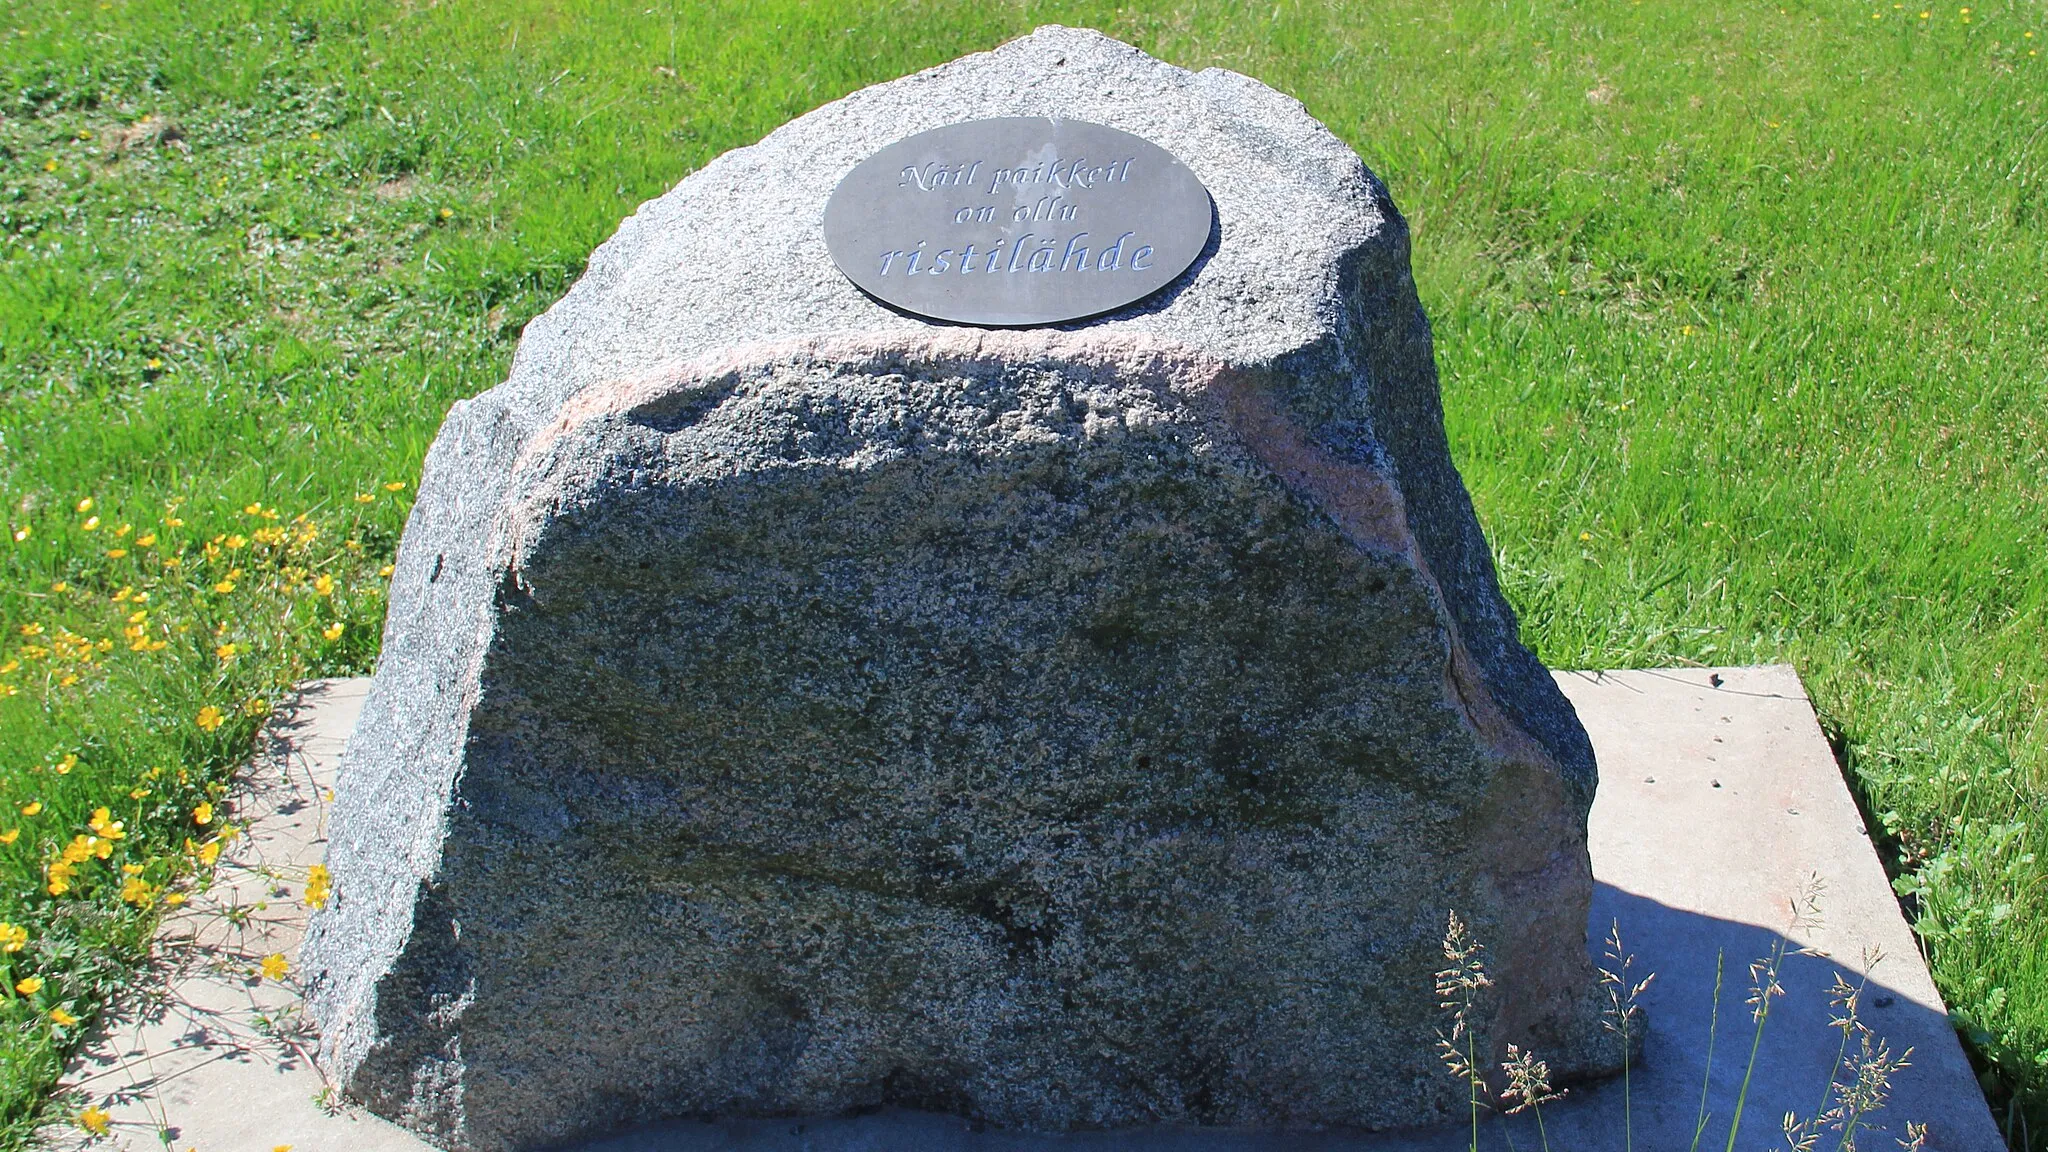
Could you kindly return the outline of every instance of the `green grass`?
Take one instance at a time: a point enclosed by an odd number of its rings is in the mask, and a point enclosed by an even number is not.
[[[713,156],[835,96],[1054,21],[1095,26],[1185,66],[1229,66],[1292,93],[1361,151],[1412,219],[1417,277],[1436,327],[1451,438],[1531,642],[1554,667],[1793,661],[1881,828],[1931,961],[2015,1145],[2048,1146],[2048,455],[2048,13],[2039,1],[1928,9],[1833,2],[1190,4],[1150,11],[1104,4],[356,2],[224,4],[18,0],[0,18],[0,500],[22,543],[0,547],[0,659],[16,658],[24,623],[123,640],[122,586],[154,591],[162,651],[105,653],[71,686],[38,660],[0,678],[0,799],[50,805],[0,857],[0,917],[32,929],[13,966],[46,974],[50,989],[0,1003],[0,1121],[19,1140],[76,1030],[48,1024],[53,1005],[84,1017],[126,978],[150,920],[107,878],[55,899],[43,888],[49,855],[152,766],[185,767],[189,782],[120,811],[152,880],[179,876],[190,807],[242,753],[255,720],[236,707],[300,675],[365,669],[403,500],[375,486],[412,477],[446,405],[500,380],[521,324],[559,295],[622,215]],[[226,598],[203,541],[265,525],[251,501],[324,526],[316,542],[272,547]],[[182,141],[115,148],[121,133],[151,114],[178,125]],[[164,535],[155,552],[108,558],[119,523]],[[224,623],[249,649],[222,665],[212,630]],[[216,733],[191,723],[209,702],[233,712]],[[341,578],[340,605],[310,588],[315,571]],[[86,496],[103,524],[82,530]]]

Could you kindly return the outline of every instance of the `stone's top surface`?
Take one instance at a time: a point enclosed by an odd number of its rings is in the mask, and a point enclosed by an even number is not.
[[[729,344],[742,332],[750,341],[837,333],[916,334],[932,323],[890,311],[849,283],[830,260],[820,223],[837,183],[861,161],[904,136],[964,121],[994,117],[1059,116],[1101,124],[1159,143],[1195,173],[1214,199],[1220,243],[1190,286],[1087,326],[1107,334],[1130,333],[1206,350],[1237,365],[1265,365],[1330,335],[1339,305],[1335,254],[1353,249],[1380,228],[1385,213],[1359,212],[1357,205],[1382,206],[1386,198],[1354,154],[1291,99],[1241,75],[1214,69],[1192,74],[1093,31],[1051,26],[994,49],[850,95],[782,126],[756,145],[721,155],[670,192],[643,205],[593,256],[583,279],[558,304],[527,327],[508,385],[508,410],[540,412],[591,383],[658,373]]]
[[[1156,143],[1113,129],[1073,119],[1006,117],[948,125],[899,140],[863,161],[841,181],[826,207],[824,229],[833,258],[849,279],[884,302],[921,316],[982,326],[1037,326],[1097,316],[1145,299],[1186,273],[1211,239],[1213,212],[1207,192],[1187,168]]]

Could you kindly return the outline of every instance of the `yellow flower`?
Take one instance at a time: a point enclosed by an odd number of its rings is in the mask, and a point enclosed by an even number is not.
[[[150,357],[146,363],[146,368],[151,371],[160,370],[163,365],[161,359],[154,357]]]
[[[167,906],[175,907],[183,905],[188,899],[187,894],[180,892],[176,892],[166,895],[165,902]]]
[[[91,511],[95,504],[95,500],[89,496],[80,500],[76,505],[76,512],[82,515]]]
[[[232,661],[238,653],[238,646],[233,643],[219,645],[216,649],[217,658],[224,664]]]
[[[152,793],[150,789],[139,786],[130,790],[128,797],[134,800],[140,800],[145,798]]]
[[[0,950],[9,953],[17,953],[23,950],[28,940],[28,933],[25,927],[6,922],[0,922]]]
[[[146,866],[141,864],[133,863],[124,863],[121,867],[122,873],[127,876],[135,876],[139,875],[146,870]]]
[[[124,838],[125,834],[123,821],[112,820],[109,808],[101,807],[95,810],[88,826],[95,833],[107,841],[114,841]]]
[[[121,895],[123,901],[139,908],[146,908],[154,902],[155,889],[138,876],[130,876],[124,882]]]
[[[37,994],[46,984],[41,977],[31,976],[21,980],[15,985],[16,991],[25,996]]]
[[[20,828],[12,828],[0,833],[0,845],[10,845],[18,840],[20,833]]]
[[[176,528],[184,526],[185,522],[180,518],[173,516],[164,518],[163,525],[170,528]]]
[[[132,531],[133,525],[125,522],[117,528],[115,533],[116,537],[125,537]]]
[[[391,564],[385,564],[379,569],[378,576],[389,579],[393,574],[396,568]]]
[[[210,867],[217,861],[221,850],[221,841],[211,841],[200,847],[196,855],[202,865]]]
[[[51,864],[47,869],[47,892],[53,896],[62,896],[70,889],[69,879],[75,874],[75,865],[60,861]]]
[[[96,516],[90,516],[82,523],[81,528],[85,531],[94,531],[100,526],[100,518]]]
[[[323,574],[315,579],[313,586],[316,593],[322,596],[331,596],[335,589],[335,582],[331,575]]]
[[[148,617],[148,611],[146,608],[138,610],[127,617],[128,623],[133,624],[140,624],[145,623]]]
[[[41,635],[44,631],[44,627],[39,623],[29,623],[19,626],[20,635],[27,636]]]
[[[136,593],[132,586],[125,586],[112,596],[113,603],[126,603],[135,597]]]
[[[260,972],[263,978],[275,981],[283,978],[289,970],[289,963],[281,953],[273,953],[263,958],[260,965]]]
[[[147,548],[152,546],[156,543],[157,537],[155,533],[146,533],[136,537],[135,544],[139,547]]]
[[[327,868],[322,864],[316,864],[309,867],[307,880],[303,895],[304,902],[308,907],[316,909],[323,907],[329,898],[331,877]]]
[[[374,493],[360,493],[356,495],[355,500],[358,504],[366,504],[374,502],[377,498]]]
[[[19,669],[20,665],[19,661],[11,659],[0,665],[0,675],[10,674]]]
[[[383,486],[385,490],[393,492],[401,491],[406,487],[406,483],[402,481],[386,482]]]
[[[107,557],[114,559],[120,559],[128,555],[128,550],[124,548],[114,548],[107,551]]]
[[[343,634],[346,626],[341,622],[335,622],[321,632],[323,637],[328,642],[337,641]]]
[[[91,857],[97,842],[97,838],[78,833],[68,845],[62,850],[60,862],[68,865],[82,863]]]
[[[210,801],[203,801],[193,809],[192,816],[194,823],[204,826],[212,822],[214,815],[213,806]]]
[[[60,762],[58,770],[61,774],[67,773],[78,765],[79,761],[78,755],[74,753],[65,755]]]
[[[226,547],[231,550],[238,550],[246,546],[248,542],[247,538],[239,534],[235,534],[227,537],[224,542]]]
[[[78,1113],[75,1120],[79,1127],[97,1136],[107,1135],[109,1122],[111,1118],[110,1114],[95,1106],[90,1106]]]
[[[43,167],[46,172],[56,172],[58,165],[57,160],[53,158],[45,162]]]
[[[260,502],[256,502],[246,506],[243,510],[245,514],[253,516],[262,514],[262,506]]]
[[[67,581],[56,581],[51,586],[51,592],[55,594],[62,594],[67,592],[69,588]]]
[[[51,1008],[49,1016],[53,1024],[60,1027],[70,1027],[78,1023],[78,1018],[60,1007]]]
[[[37,815],[43,810],[43,804],[39,801],[33,801],[28,804],[20,808],[21,815],[32,817]]]
[[[196,718],[196,722],[204,731],[213,732],[221,726],[224,720],[224,715],[218,708],[212,705],[202,707]]]
[[[217,594],[226,595],[232,593],[235,589],[236,585],[234,580],[229,579],[223,579],[213,585],[213,589]]]

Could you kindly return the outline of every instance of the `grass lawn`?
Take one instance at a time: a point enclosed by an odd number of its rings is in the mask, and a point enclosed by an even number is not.
[[[15,1],[0,17],[0,701],[0,966],[0,1147],[25,1139],[70,1045],[132,969],[158,908],[197,881],[233,814],[210,807],[268,702],[296,677],[367,670],[382,609],[382,580],[424,451],[448,405],[501,379],[521,325],[561,293],[622,216],[709,159],[826,100],[1051,22],[1093,25],[1182,65],[1232,67],[1300,97],[1385,179],[1414,226],[1416,274],[1435,325],[1452,441],[1532,645],[1555,667],[1795,662],[1877,823],[1934,969],[2015,1148],[2048,1149],[2048,219],[2048,11],[2039,0],[1965,8],[1824,1],[1268,4],[721,3]]]

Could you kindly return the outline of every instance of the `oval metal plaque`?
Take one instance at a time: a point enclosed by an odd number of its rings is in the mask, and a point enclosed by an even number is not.
[[[917,134],[888,145],[856,166],[837,186],[824,211],[825,240],[835,265],[862,290],[896,308],[932,319],[991,327],[1045,325],[1095,316],[1143,299],[1179,277],[1203,250],[1211,231],[1212,201],[1198,178],[1164,149],[1130,133],[1082,121],[1044,118],[1000,118],[965,122]]]

